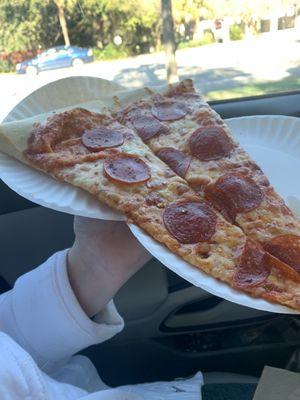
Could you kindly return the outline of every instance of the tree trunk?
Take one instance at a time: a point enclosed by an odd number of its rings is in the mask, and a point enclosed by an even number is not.
[[[174,31],[174,25],[172,13],[172,4],[171,0],[161,0],[162,15],[163,27],[163,43],[165,52],[166,60],[167,77],[168,83],[178,82],[177,63],[176,65],[175,51],[176,49]]]
[[[64,10],[64,5],[62,1],[55,1],[56,5],[57,5],[59,20],[61,27],[65,43],[66,46],[70,46],[70,40],[69,38],[67,25]]]

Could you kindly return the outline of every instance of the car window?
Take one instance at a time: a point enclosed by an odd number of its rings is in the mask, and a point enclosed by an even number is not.
[[[48,50],[43,52],[39,54],[38,55],[39,58],[47,58],[52,57],[57,53],[56,50],[57,49],[50,49]]]
[[[46,55],[44,56],[49,56],[53,55],[57,52],[56,49],[50,49],[44,53]]]
[[[23,94],[57,78],[72,75],[76,66],[76,74],[97,76],[114,81],[128,88],[160,84],[190,77],[208,100],[220,100],[300,90],[300,3],[294,0],[214,0],[154,0],[150,2],[142,0],[114,0],[102,2],[83,0],[76,2],[61,2],[63,12],[58,19],[58,9],[54,2],[24,2],[16,0],[8,7],[0,7],[0,80],[8,82],[1,73],[12,73],[9,83],[4,83],[3,89],[7,98]],[[56,54],[79,53],[74,62],[45,64],[39,69],[23,69],[16,66],[22,61],[37,57],[50,58]],[[170,10],[163,10],[161,6],[167,4]],[[15,78],[15,71],[24,76]],[[29,71],[34,72],[34,77],[26,75]]]
[[[62,55],[68,54],[70,51],[67,49],[59,49],[57,52],[57,54]]]

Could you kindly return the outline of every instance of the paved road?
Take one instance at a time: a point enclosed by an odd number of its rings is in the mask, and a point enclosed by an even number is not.
[[[237,87],[243,84],[266,81],[276,81],[289,76],[300,76],[300,33],[292,30],[273,34],[266,34],[256,38],[222,44],[215,44],[194,48],[181,50],[177,52],[178,69],[180,77],[193,77],[198,87],[205,93],[214,90],[219,90]],[[0,74],[0,109],[1,113],[26,94],[50,81],[72,75],[86,75],[95,76],[115,81],[127,87],[138,87],[144,85],[153,85],[162,83],[166,79],[163,53],[156,53],[115,61],[97,62],[81,66],[80,69],[67,69],[44,72],[35,77],[23,75],[9,74]]]

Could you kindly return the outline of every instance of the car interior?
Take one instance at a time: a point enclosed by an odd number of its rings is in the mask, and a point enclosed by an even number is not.
[[[170,380],[177,377],[187,377],[199,370],[203,372],[217,371],[251,375],[259,377],[264,366],[286,367],[294,351],[300,347],[300,318],[295,315],[269,313],[245,307],[222,299],[192,285],[173,273],[153,258],[147,265],[133,277],[118,293],[115,300],[118,308],[125,321],[125,329],[119,334],[105,343],[86,349],[83,353],[93,361],[105,383],[112,386],[160,380]],[[71,245],[73,238],[73,216],[36,205],[19,196],[0,181],[0,251],[2,258],[0,286],[2,292],[8,290],[19,276],[37,266],[55,252]],[[277,114],[300,117],[300,90],[292,92],[230,100],[214,101],[209,103],[224,118],[263,114]]]

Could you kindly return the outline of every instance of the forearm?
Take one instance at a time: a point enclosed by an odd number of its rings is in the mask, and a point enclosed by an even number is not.
[[[68,273],[71,286],[81,306],[88,316],[91,317],[100,311],[114,296],[117,292],[131,276],[137,272],[151,257],[142,246],[138,245],[136,241],[129,236],[124,236],[123,230],[129,230],[125,225],[121,229],[118,225],[118,230],[105,231],[100,235],[90,235],[87,241],[76,240],[69,252],[68,257]],[[125,246],[118,248],[118,244],[122,236]],[[132,249],[128,257],[128,249]]]

